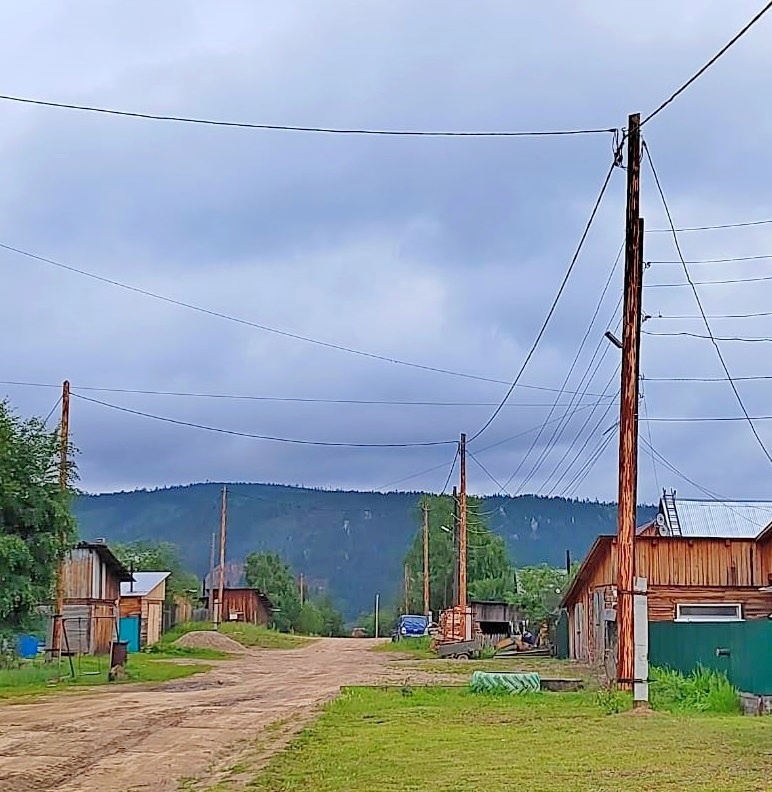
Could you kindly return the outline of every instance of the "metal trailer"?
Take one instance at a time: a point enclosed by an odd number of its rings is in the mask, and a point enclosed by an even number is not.
[[[477,637],[469,641],[449,641],[439,643],[436,648],[438,657],[448,659],[463,659],[467,660],[479,657],[482,646],[481,640]]]

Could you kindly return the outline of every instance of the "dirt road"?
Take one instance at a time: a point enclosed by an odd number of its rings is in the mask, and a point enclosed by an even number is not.
[[[33,703],[0,705],[0,792],[102,792],[140,790],[163,792],[179,789],[179,779],[210,774],[214,780],[219,763],[238,755],[239,747],[260,737],[269,724],[291,723],[295,729],[314,712],[320,703],[334,696],[342,685],[405,681],[408,673],[390,662],[389,654],[371,651],[374,642],[360,639],[322,639],[300,650],[258,650],[221,663],[207,674],[153,686],[112,686],[46,697]],[[423,682],[413,671],[409,681]]]

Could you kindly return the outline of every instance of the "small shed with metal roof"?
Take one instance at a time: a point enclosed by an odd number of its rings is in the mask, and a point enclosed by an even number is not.
[[[635,547],[635,574],[648,582],[648,622],[667,621],[725,622],[770,618],[772,611],[772,501],[717,501],[680,499],[672,492],[663,494],[655,520],[638,528]],[[605,535],[597,538],[560,603],[568,611],[569,633],[569,657],[605,666],[616,647],[617,570],[617,541],[615,536]]]
[[[167,571],[133,572],[133,581],[121,582],[120,621],[121,638],[128,642],[130,650],[135,651],[158,642],[162,634],[164,601],[166,597],[166,582],[171,573]]]

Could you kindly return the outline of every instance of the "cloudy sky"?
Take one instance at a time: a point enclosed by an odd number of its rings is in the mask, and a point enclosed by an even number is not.
[[[263,326],[402,361],[507,382],[519,368],[563,276],[611,161],[611,134],[556,138],[454,138],[374,137],[218,128],[113,117],[0,102],[0,242],[123,283]],[[0,9],[0,94],[156,113],[287,125],[442,130],[533,130],[624,127],[629,112],[650,112],[757,12],[761,0],[698,0],[635,2],[343,2],[57,2],[37,0]],[[446,440],[477,432],[507,388],[501,383],[443,374],[335,350],[153,299],[0,249],[2,380],[55,385],[68,377],[75,394],[158,416],[250,434],[346,443],[405,443]],[[618,266],[601,301],[624,231],[624,172],[617,169],[578,264],[540,347],[508,405],[470,449],[491,474],[512,492],[527,491],[609,499],[615,496],[615,408],[617,351],[600,339],[616,322],[622,274]],[[209,480],[269,481],[325,487],[442,489],[451,466],[453,445],[388,449],[303,446],[228,435],[154,420],[74,397],[71,417],[83,488],[98,491]],[[677,226],[695,226],[771,219],[771,15],[644,130]],[[699,485],[727,497],[771,497],[768,463],[745,422],[651,421],[641,432],[665,459]],[[724,376],[710,342],[684,336],[643,337],[646,414],[652,419],[740,416],[728,383],[655,381],[659,378]],[[649,333],[705,332],[697,315],[693,293],[684,284],[683,271],[673,264],[652,264],[646,271],[645,308]],[[687,260],[772,255],[772,224],[681,234]],[[697,287],[710,317],[771,311],[772,280]],[[772,344],[725,342],[721,346],[733,376],[769,375]],[[56,388],[2,384],[0,390],[22,415],[47,415],[58,399]],[[693,265],[697,281],[772,276],[772,259]],[[640,499],[653,501],[659,486],[698,496],[696,487],[643,455]],[[772,317],[712,319],[717,336],[772,336]],[[768,415],[771,382],[749,380],[738,383],[750,415]],[[666,222],[650,173],[644,171],[642,203],[649,229]],[[246,400],[94,391],[89,387],[333,401]],[[647,234],[645,259],[670,262],[677,258],[667,233]],[[498,487],[470,460],[471,489],[489,493]],[[585,342],[564,395],[557,394],[587,332]],[[772,449],[772,421],[758,421],[758,432]],[[346,404],[342,400],[425,404]]]

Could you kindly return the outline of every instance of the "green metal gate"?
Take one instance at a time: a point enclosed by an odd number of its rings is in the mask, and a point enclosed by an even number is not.
[[[726,673],[731,683],[741,691],[761,695],[772,695],[772,619],[738,622],[702,623],[649,622],[649,665],[668,667],[687,675],[699,665]]]

